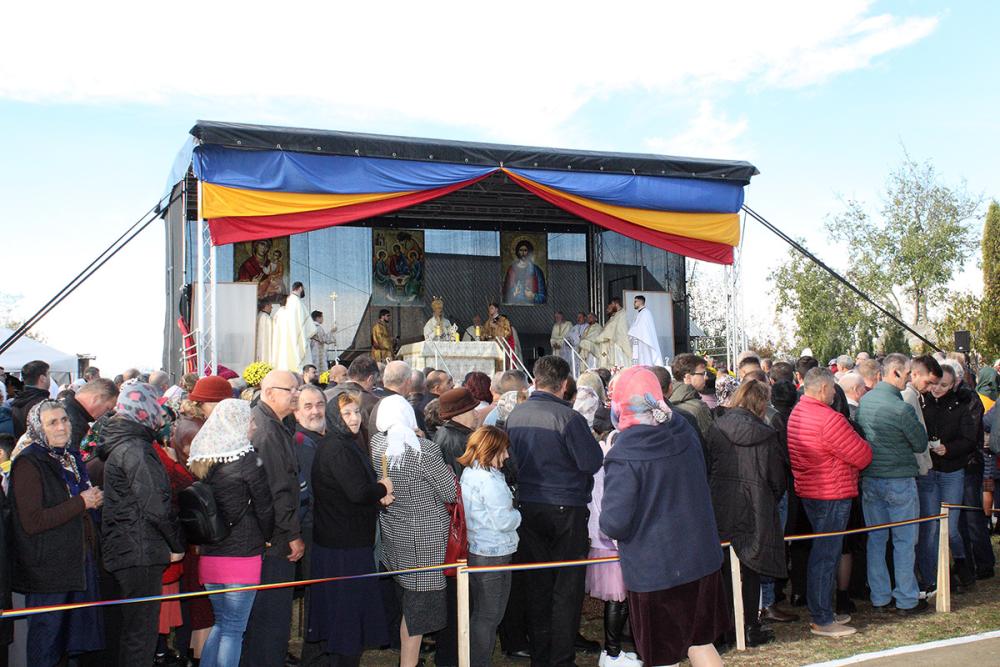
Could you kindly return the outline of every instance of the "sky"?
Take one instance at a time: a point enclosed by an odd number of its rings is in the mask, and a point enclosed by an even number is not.
[[[879,205],[888,172],[901,161],[904,147],[916,160],[932,159],[944,181],[988,198],[1000,196],[995,164],[1000,151],[1000,92],[994,29],[1000,22],[1000,3],[927,1],[807,3],[800,2],[626,3],[589,2],[423,3],[304,3],[290,0],[277,5],[261,2],[176,2],[154,15],[140,2],[20,3],[4,10],[8,30],[0,44],[0,240],[6,270],[0,275],[0,293],[17,297],[14,315],[24,317],[42,305],[161,197],[174,156],[196,120],[204,119],[599,150],[628,151],[751,160],[761,171],[747,190],[747,204],[841,269],[850,250],[826,243],[822,223],[851,197]],[[50,344],[68,352],[96,354],[96,364],[111,374],[132,365],[152,370],[160,365],[164,303],[163,227],[156,222],[43,320],[37,328]],[[748,220],[743,240],[741,274],[749,326],[767,332],[777,322],[766,276],[787,251],[771,233]],[[954,287],[981,290],[980,273],[972,260]],[[712,276],[716,268],[700,264],[697,270]]]

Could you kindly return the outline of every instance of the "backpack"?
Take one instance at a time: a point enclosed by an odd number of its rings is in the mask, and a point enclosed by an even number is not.
[[[250,506],[250,500],[233,522],[227,522],[217,504],[209,482],[218,466],[216,466],[204,480],[196,481],[190,486],[180,491],[178,495],[179,509],[178,518],[188,544],[201,545],[217,544],[228,537],[232,527],[242,520]]]

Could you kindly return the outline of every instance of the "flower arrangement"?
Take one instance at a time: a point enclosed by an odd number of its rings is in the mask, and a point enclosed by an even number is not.
[[[321,385],[325,385],[329,384],[329,375],[330,377],[329,371],[324,371],[319,377],[319,382]]]
[[[242,377],[250,387],[257,387],[267,374],[273,370],[272,366],[265,362],[258,361],[251,364],[244,369]]]

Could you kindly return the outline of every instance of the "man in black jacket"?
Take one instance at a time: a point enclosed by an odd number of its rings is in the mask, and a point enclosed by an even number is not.
[[[91,423],[101,416],[115,408],[118,393],[113,382],[108,379],[99,378],[89,382],[81,387],[74,396],[67,396],[62,400],[71,424],[71,436],[67,449],[74,451],[79,451],[80,444],[89,431]]]
[[[36,360],[23,365],[21,372],[21,377],[24,384],[24,388],[11,403],[11,410],[14,427],[14,436],[19,439],[25,432],[27,416],[31,409],[38,403],[50,397],[50,387],[49,364],[43,361]]]
[[[518,558],[519,562],[538,562],[581,559],[586,557],[589,548],[587,506],[591,499],[593,476],[603,463],[602,451],[584,418],[562,399],[570,373],[568,361],[551,355],[540,358],[534,365],[535,390],[528,400],[514,408],[507,421],[511,453],[518,463],[519,507],[522,518],[519,534]],[[528,576],[532,632],[531,663],[565,667],[575,664],[574,644],[579,626],[585,579],[584,568],[576,568],[532,571]]]
[[[262,558],[261,584],[291,582],[295,577],[295,563],[303,557],[305,547],[300,528],[298,463],[294,449],[293,435],[281,421],[293,413],[299,393],[299,384],[291,372],[274,370],[261,381],[261,399],[253,411],[253,421],[256,428],[251,440],[263,463],[268,479],[273,501],[275,526],[270,544]],[[258,591],[246,629],[241,664],[247,667],[285,665],[289,641],[294,589],[290,588]]]

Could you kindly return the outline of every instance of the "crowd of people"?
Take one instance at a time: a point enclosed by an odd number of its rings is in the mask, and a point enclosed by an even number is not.
[[[876,612],[904,616],[927,612],[938,579],[938,521],[903,525],[862,534],[785,543],[785,535],[889,524],[937,514],[943,502],[984,508],[948,515],[954,592],[961,593],[995,573],[990,535],[997,442],[986,435],[999,424],[997,368],[983,367],[975,377],[961,356],[841,356],[825,368],[811,356],[773,361],[747,351],[732,373],[695,354],[680,354],[666,367],[588,370],[575,379],[565,358],[540,357],[532,372],[470,373],[457,385],[447,372],[361,356],[320,376],[311,365],[302,374],[272,370],[254,387],[215,375],[180,378],[130,369],[112,381],[93,368],[72,386],[54,387],[45,361],[26,363],[0,411],[2,491],[0,602],[7,609],[206,591],[213,594],[175,600],[83,607],[31,615],[15,630],[10,620],[0,624],[0,665],[320,665],[357,666],[365,649],[394,648],[402,667],[416,667],[429,650],[440,667],[458,665],[456,582],[441,566],[468,554],[471,593],[470,664],[488,667],[496,650],[535,665],[574,666],[578,651],[593,653],[600,667],[677,664],[718,665],[735,638],[728,541],[740,562],[746,640],[751,647],[774,641],[773,624],[799,620],[781,601],[807,608],[810,631],[825,638],[850,635],[854,600],[867,597]],[[603,643],[580,636],[581,611],[586,594],[604,603]],[[587,566],[514,571],[489,566],[609,558]],[[291,652],[295,598],[305,598],[300,651]],[[252,588],[260,585],[367,575],[301,587]]]

